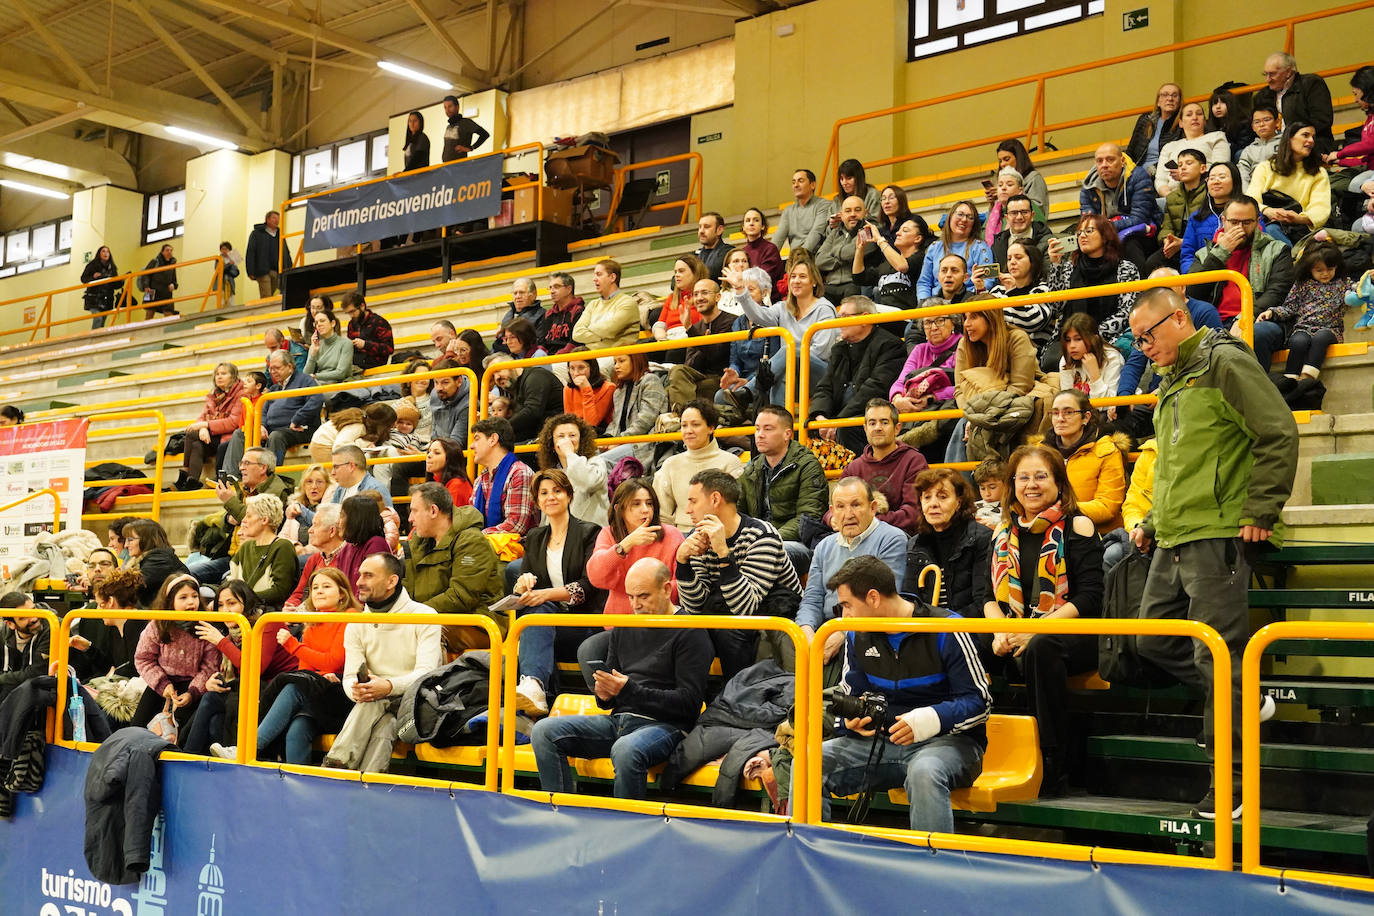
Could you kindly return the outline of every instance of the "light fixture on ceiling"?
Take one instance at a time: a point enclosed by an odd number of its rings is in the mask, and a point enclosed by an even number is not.
[[[230,150],[237,150],[238,146],[233,142],[184,128],[169,125],[164,128],[168,134],[197,144]]]
[[[0,157],[0,162],[11,168],[34,173],[61,180],[72,180],[72,175],[71,169],[64,165],[50,161],[5,151]]]
[[[0,179],[0,186],[12,190],[30,193],[51,198],[65,200],[72,196],[68,193],[59,191],[49,188],[6,179]]]
[[[386,60],[380,60],[377,65],[381,69],[398,76],[443,90],[450,90],[454,87],[448,82],[440,78],[423,73],[402,65]]]

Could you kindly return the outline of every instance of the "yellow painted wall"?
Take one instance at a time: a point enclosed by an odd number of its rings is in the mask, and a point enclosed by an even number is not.
[[[718,210],[728,219],[742,212],[744,207],[721,209],[723,201],[734,201],[741,195],[736,193],[737,170],[735,164],[738,156],[748,156],[749,140],[737,130],[734,109],[730,107],[701,113],[691,117],[691,151],[702,154],[705,196],[703,210]],[[717,133],[721,134],[720,139],[699,143],[700,138],[709,137]],[[731,232],[738,228],[731,225]]]

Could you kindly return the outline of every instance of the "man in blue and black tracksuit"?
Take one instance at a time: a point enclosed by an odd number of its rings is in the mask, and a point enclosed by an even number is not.
[[[949,797],[952,789],[970,786],[981,772],[986,741],[985,726],[991,704],[988,680],[970,633],[848,633],[841,691],[855,697],[872,692],[886,697],[890,723],[876,750],[869,718],[846,719],[843,732],[823,744],[822,818],[829,821],[831,796],[849,796],[861,791],[904,787],[909,798],[911,830],[953,832],[953,818]],[[931,607],[915,596],[898,593],[894,572],[875,556],[859,556],[848,561],[825,584],[836,595],[844,617],[958,616],[946,610]]]

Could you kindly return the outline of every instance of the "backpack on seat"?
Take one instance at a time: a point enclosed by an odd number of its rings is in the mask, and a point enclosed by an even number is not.
[[[1099,635],[1099,676],[1105,681],[1141,687],[1157,687],[1171,685],[1175,680],[1152,663],[1140,656],[1137,649],[1137,635]],[[1152,557],[1133,548],[1107,573],[1102,617],[1109,619],[1140,619],[1142,599]]]

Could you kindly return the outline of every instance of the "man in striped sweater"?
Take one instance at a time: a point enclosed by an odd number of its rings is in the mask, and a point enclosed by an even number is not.
[[[953,833],[950,790],[970,786],[981,772],[986,742],[985,724],[992,704],[987,679],[970,633],[880,632],[849,632],[840,691],[856,698],[865,694],[879,694],[887,701],[888,721],[876,724],[869,717],[845,718],[843,732],[824,743],[822,757],[822,819],[830,820],[830,799],[903,786],[909,798],[910,829]],[[958,616],[930,606],[914,595],[899,593],[893,571],[877,556],[858,556],[846,562],[824,585],[836,594],[844,617],[912,618]]]
[[[728,472],[711,469],[699,471],[690,480],[686,508],[695,526],[677,551],[677,577],[681,610],[687,614],[795,617],[801,598],[800,582],[778,532],[770,523],[739,513],[740,485]],[[726,682],[756,660],[760,631],[712,629],[710,634]],[[794,663],[790,639],[769,639],[784,668],[790,669]]]

